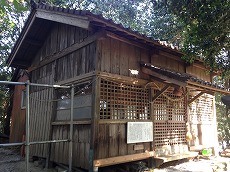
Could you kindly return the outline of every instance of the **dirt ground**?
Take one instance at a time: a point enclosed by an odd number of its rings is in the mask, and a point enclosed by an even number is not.
[[[154,169],[149,170],[149,171],[154,172],[217,172],[226,171],[230,172],[230,158],[216,157],[212,157],[209,159],[197,158],[187,161],[178,161],[167,163],[162,166],[162,168]],[[25,172],[25,163],[24,158],[21,157],[18,152],[19,152],[18,149],[12,149],[0,148],[0,172]],[[35,163],[30,162],[30,172],[56,172],[61,171],[56,168],[50,169],[46,169],[44,168],[44,164]]]
[[[0,148],[0,172],[25,172],[26,170],[26,168],[25,159],[20,156],[19,151],[18,149],[12,149],[4,148]],[[43,164],[30,163],[30,172],[55,172],[58,170],[54,169],[44,169],[42,165]]]

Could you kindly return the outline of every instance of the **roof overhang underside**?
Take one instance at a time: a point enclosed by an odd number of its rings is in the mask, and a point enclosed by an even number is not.
[[[16,42],[12,51],[6,63],[10,66],[23,69],[27,68],[31,63],[37,53],[42,46],[48,35],[51,31],[56,22],[70,25],[77,26],[83,28],[88,29],[89,25],[89,22],[87,17],[83,17],[74,15],[63,15],[62,13],[58,12],[40,9],[36,9],[31,12],[19,37]]]
[[[175,86],[184,87],[190,88],[195,90],[209,93],[213,93],[217,92],[222,94],[229,95],[230,93],[228,90],[219,86],[203,80],[197,78],[188,74],[171,71],[167,69],[163,69],[152,65],[151,64],[141,63],[141,69],[143,73],[148,74],[151,78],[167,84],[170,84]]]

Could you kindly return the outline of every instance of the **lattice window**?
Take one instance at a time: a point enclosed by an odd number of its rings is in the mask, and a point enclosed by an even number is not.
[[[184,123],[161,123],[155,122],[154,125],[154,137],[155,147],[159,147],[167,145],[185,144],[186,144],[186,140],[185,138],[186,134],[185,125]]]
[[[101,82],[100,93],[100,119],[106,119],[127,120],[150,120],[149,99],[149,90],[144,88],[140,86],[128,84],[120,83],[116,83],[111,81],[103,80],[102,78]]]
[[[186,144],[186,122],[187,118],[186,113],[186,106],[184,96],[179,97],[173,94],[173,88],[172,88],[170,89],[169,89],[163,94],[156,99],[153,103],[153,113],[154,123],[154,137],[155,147],[159,147],[167,145],[169,145]],[[156,94],[158,90],[154,90],[154,94]]]
[[[191,122],[196,122],[200,123],[207,122],[211,122],[213,119],[213,96],[208,94],[204,94],[204,95],[200,97],[190,104],[189,109],[189,118]],[[190,99],[194,97],[190,95]]]
[[[165,120],[169,121],[182,121],[182,122],[186,120],[185,108],[185,104],[184,97],[179,97],[173,94],[172,91],[173,90],[169,90],[155,100],[153,104],[154,114],[154,120],[158,120],[165,121]],[[156,94],[158,90],[154,90],[154,94]]]

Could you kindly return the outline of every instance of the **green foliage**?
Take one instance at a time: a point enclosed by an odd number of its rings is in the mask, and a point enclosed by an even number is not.
[[[11,79],[11,74],[12,70],[7,67],[5,63],[11,49],[17,37],[18,36],[22,26],[22,22],[25,14],[24,13],[28,8],[25,2],[18,0],[0,0],[0,80],[6,81]],[[5,121],[9,121],[9,115],[11,115],[6,112],[10,102],[9,99],[10,98],[9,91],[8,87],[5,85],[0,85],[0,132],[5,132],[3,133],[9,134],[9,129],[8,125],[10,125]]]
[[[216,95],[216,105],[217,115],[218,131],[218,138],[220,142],[224,142],[229,144],[227,145],[230,145],[230,117],[227,113],[227,111],[226,107],[221,101],[221,96],[223,95],[217,94]]]
[[[229,11],[230,7],[230,3],[229,0],[205,0],[207,1],[195,0],[192,1],[188,0],[184,1],[178,0],[173,0],[169,1],[160,1],[159,4],[166,7],[168,12],[169,13],[177,16],[180,21],[183,25],[183,31],[181,35],[181,40],[183,47],[183,51],[185,54],[185,59],[191,62],[198,57],[204,60],[207,65],[211,67],[211,70],[219,70],[226,74],[230,71],[230,59],[229,55],[230,49],[229,39],[230,35],[229,33],[230,27],[230,15]]]
[[[221,98],[223,95],[219,93],[216,93],[215,97],[216,103],[216,108],[218,129],[218,139],[220,143],[221,141],[223,145],[224,141],[226,143],[229,145],[230,145],[230,115],[228,111],[227,110],[227,106],[222,103]],[[219,76],[214,78],[214,81],[216,84],[224,86],[225,84],[225,79],[224,79]]]

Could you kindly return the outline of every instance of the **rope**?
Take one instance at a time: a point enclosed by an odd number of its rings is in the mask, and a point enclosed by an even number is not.
[[[186,93],[183,97],[179,98],[172,98],[167,95],[164,93],[162,93],[163,96],[169,100],[173,102],[175,102],[183,100],[184,98],[188,93],[187,91]],[[153,82],[150,82],[146,84],[144,88],[145,88],[150,84],[154,84],[159,91],[161,90],[159,86],[157,84]],[[149,102],[152,103],[154,102]]]

